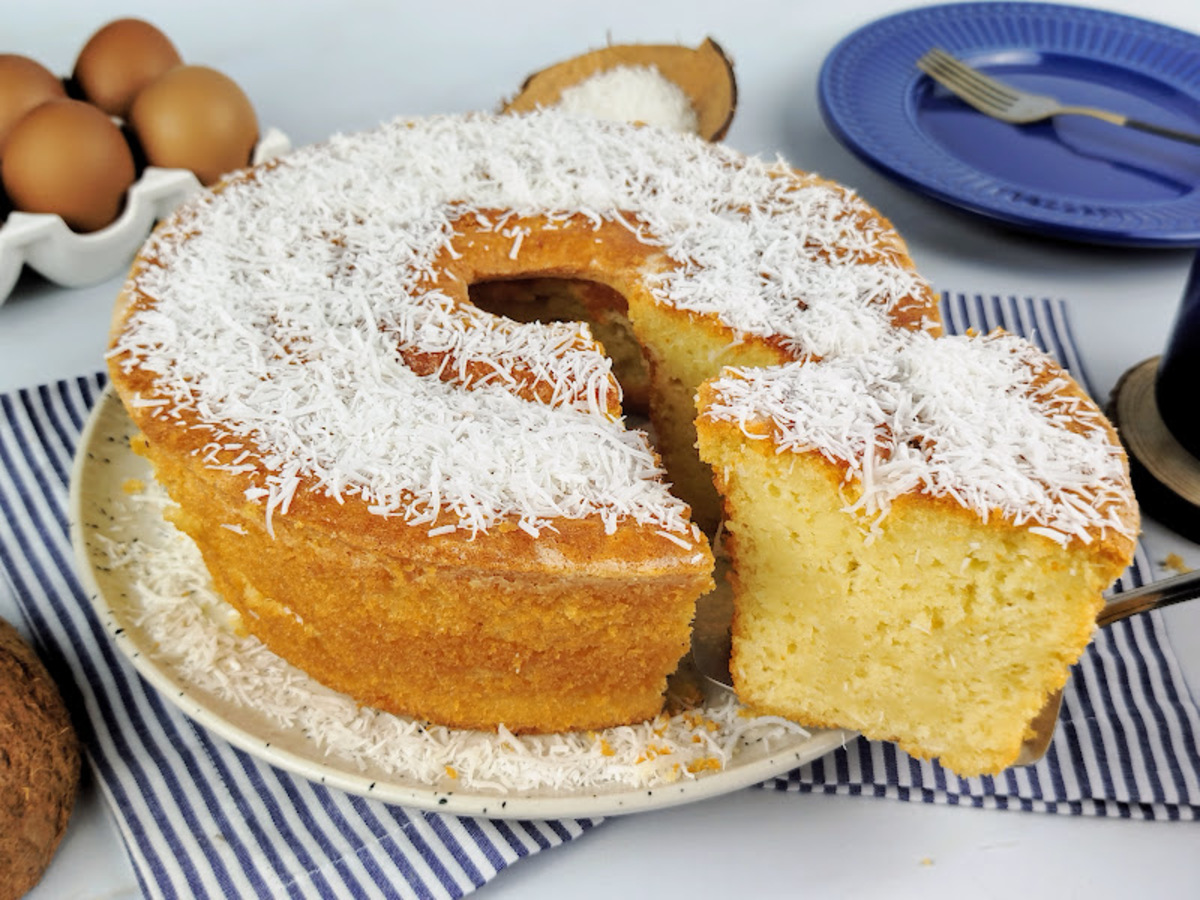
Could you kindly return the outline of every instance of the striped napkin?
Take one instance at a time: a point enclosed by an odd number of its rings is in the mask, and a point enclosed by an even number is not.
[[[90,408],[103,390],[104,376],[94,375],[0,396],[0,590],[10,590],[42,655],[60,680],[97,780],[115,814],[142,888],[147,897],[462,897],[520,859],[582,836],[601,820],[494,821],[411,810],[346,794],[285,773],[231,746],[185,716],[140,678],[114,646],[94,614],[75,572],[67,521],[67,488],[73,452]],[[785,791],[869,794],[909,800],[1078,814],[1195,819],[1200,808],[1200,760],[1195,749],[1200,720],[1156,613],[1113,625],[1100,635],[1079,666],[1065,697],[1062,725],[1044,762],[994,778],[959,779],[931,763],[914,761],[890,745],[860,741],[765,786]],[[1031,336],[1083,379],[1062,302],[952,296],[944,298],[949,330],[1000,325]],[[1122,583],[1139,584],[1152,571],[1143,557]]]

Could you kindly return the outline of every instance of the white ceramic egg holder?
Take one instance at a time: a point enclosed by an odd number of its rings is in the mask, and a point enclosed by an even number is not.
[[[9,296],[25,264],[51,281],[67,287],[79,287],[99,282],[119,273],[128,266],[156,221],[164,217],[190,195],[201,188],[200,180],[189,170],[148,167],[128,191],[123,211],[115,222],[95,232],[79,233],[72,231],[58,215],[11,211],[0,228],[0,305]],[[289,139],[278,129],[268,129],[257,143],[251,162],[256,164],[287,153],[291,146]]]

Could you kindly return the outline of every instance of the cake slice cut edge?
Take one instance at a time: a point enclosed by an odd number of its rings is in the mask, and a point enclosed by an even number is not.
[[[739,699],[758,710],[784,716],[807,726],[850,728],[965,775],[999,772],[1015,762],[1032,720],[1090,642],[1105,590],[1130,562],[1138,520],[1121,447],[1103,415],[1064,371],[1019,338],[996,334],[986,337],[917,339],[898,345],[887,358],[788,367],[770,372],[732,369],[701,387],[698,443],[726,505],[726,549],[733,561],[735,604],[731,669]],[[980,372],[972,384],[936,382],[914,358],[929,353],[1008,373],[1000,380]],[[919,436],[913,430],[922,418],[964,403],[976,402],[981,428],[931,425]],[[995,499],[1032,490],[1045,478],[1041,490],[1062,496],[1007,505]],[[1011,470],[1016,473],[1002,489],[967,484]],[[1034,413],[1043,432],[1012,435],[1030,428],[1024,412]],[[851,388],[839,412],[825,407]],[[977,454],[999,456],[980,466]]]

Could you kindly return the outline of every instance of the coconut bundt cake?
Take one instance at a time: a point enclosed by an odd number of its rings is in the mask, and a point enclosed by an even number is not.
[[[196,541],[218,588],[267,646],[335,689],[383,709],[463,727],[542,731],[600,727],[649,717],[659,709],[665,681],[687,648],[695,598],[711,586],[712,555],[695,518],[712,525],[718,512],[711,476],[694,451],[694,392],[724,364],[757,365],[871,353],[898,329],[937,332],[936,301],[889,224],[854,194],[832,183],[686,136],[546,112],[401,121],[300,150],[270,165],[239,173],[184,205],[160,226],[139,255],[116,308],[109,358],[113,382],[141,433],[138,445],[177,504],[174,521]],[[585,325],[525,323],[487,313],[469,302],[470,284],[521,278],[580,278],[617,290],[649,371],[650,412],[673,488],[645,434],[626,427],[609,361]]]
[[[1122,448],[1103,414],[1063,370],[1022,339],[998,332],[986,337],[909,337],[869,354],[767,369],[730,369],[700,391],[699,444],[725,499],[735,593],[731,671],[739,698],[754,707],[810,725],[847,727],[941,762],[960,774],[995,773],[1016,761],[1028,725],[1089,642],[1105,590],[1130,562],[1138,520]]]

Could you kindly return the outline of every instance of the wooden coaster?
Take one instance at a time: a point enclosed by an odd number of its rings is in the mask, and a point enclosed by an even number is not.
[[[1154,357],[1138,364],[1123,374],[1113,391],[1109,406],[1109,412],[1129,456],[1132,480],[1139,503],[1146,513],[1191,540],[1200,541],[1200,460],[1190,454],[1169,431],[1161,416],[1155,395],[1155,386],[1160,357]]]

